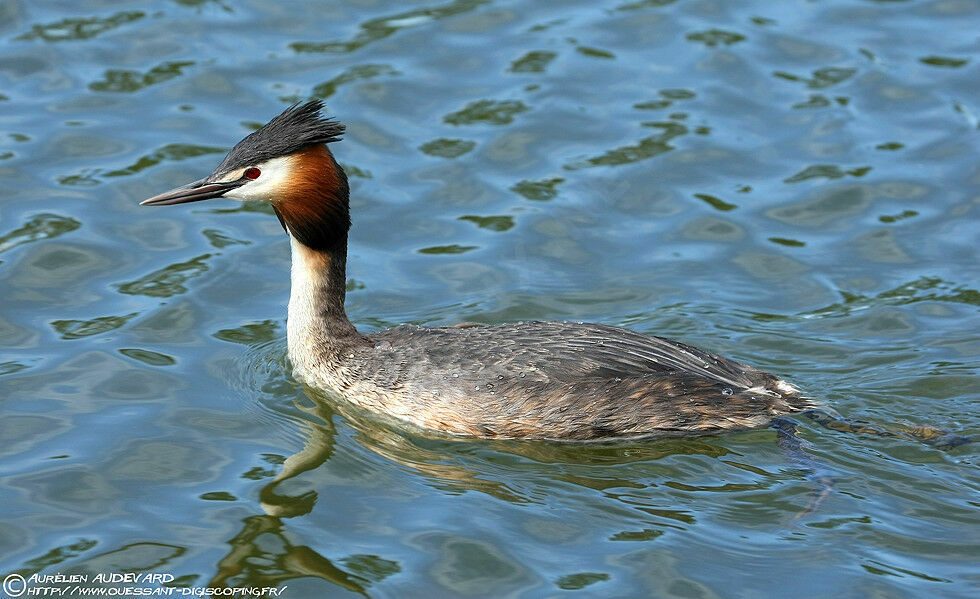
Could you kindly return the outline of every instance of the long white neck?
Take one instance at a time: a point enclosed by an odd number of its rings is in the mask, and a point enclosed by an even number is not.
[[[346,289],[346,239],[330,252],[313,250],[290,236],[292,260],[291,271],[291,292],[288,306],[287,333],[289,356],[295,367],[310,373],[314,367],[334,358],[338,352],[360,336],[347,317],[344,308]]]

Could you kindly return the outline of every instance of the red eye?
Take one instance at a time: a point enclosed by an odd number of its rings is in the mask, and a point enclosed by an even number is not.
[[[252,180],[257,179],[261,175],[261,171],[257,168],[252,167],[244,170],[244,177]]]

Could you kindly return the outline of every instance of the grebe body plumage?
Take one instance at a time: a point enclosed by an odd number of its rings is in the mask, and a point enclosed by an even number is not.
[[[557,322],[526,322],[489,326],[423,327],[404,325],[366,335],[359,332],[345,314],[347,234],[350,225],[347,178],[325,144],[339,139],[344,126],[319,116],[323,104],[316,100],[291,107],[239,143],[208,178],[143,201],[145,205],[169,205],[219,197],[271,203],[290,239],[292,258],[287,334],[289,357],[299,378],[313,387],[335,392],[354,405],[428,429],[455,435],[491,438],[538,438],[576,440],[705,434],[767,425],[774,417],[815,407],[794,386],[766,372],[674,341],[601,324]]]

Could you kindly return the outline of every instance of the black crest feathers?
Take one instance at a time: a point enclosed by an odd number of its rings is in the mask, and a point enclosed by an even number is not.
[[[324,108],[321,100],[313,100],[303,103],[298,103],[288,108],[265,125],[244,138],[232,149],[214,172],[215,177],[235,169],[260,163],[274,158],[292,154],[310,146],[339,141],[345,130],[345,126],[333,119],[320,116],[320,111]]]

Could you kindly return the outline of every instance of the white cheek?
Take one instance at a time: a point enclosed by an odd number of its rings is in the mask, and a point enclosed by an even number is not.
[[[252,180],[240,187],[227,192],[224,197],[235,200],[244,201],[259,201],[270,202],[276,196],[276,192],[283,190],[287,181],[292,163],[292,157],[286,156],[272,159],[263,163],[254,165],[262,172],[257,179]]]

